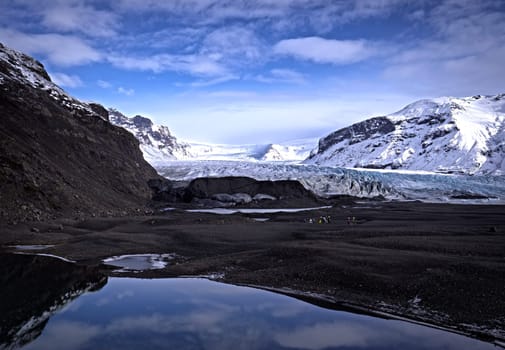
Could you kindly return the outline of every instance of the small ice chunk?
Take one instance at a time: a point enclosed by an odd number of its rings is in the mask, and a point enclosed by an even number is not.
[[[277,198],[273,196],[266,194],[257,193],[253,198],[254,201],[271,200],[276,200]]]

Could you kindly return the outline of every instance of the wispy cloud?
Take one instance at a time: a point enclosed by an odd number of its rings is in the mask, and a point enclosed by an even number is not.
[[[156,73],[160,73],[166,71],[173,71],[187,73],[199,76],[211,76],[228,75],[227,69],[214,59],[203,55],[182,55],[160,54],[148,57],[111,56],[107,58],[110,63],[117,67],[130,70],[149,71]]]
[[[503,81],[505,77],[503,66],[505,59],[505,27],[501,24],[505,23],[505,13],[496,10],[497,2],[489,1],[476,2],[447,0],[441,2],[426,14],[427,19],[426,26],[436,34],[428,38],[405,44],[406,48],[390,59],[388,67],[384,70],[384,76],[391,81],[402,84],[404,88],[421,90],[421,93],[463,95],[472,94],[477,92],[487,94],[497,93],[503,91]],[[416,84],[410,83],[416,80]]]
[[[306,79],[304,74],[298,72],[291,69],[271,69],[268,75],[261,74],[254,77],[254,80],[265,83],[283,83],[298,84],[302,84],[306,83]]]
[[[190,83],[189,86],[196,87],[206,87],[223,83],[231,81],[240,79],[240,77],[236,75],[223,75],[225,76],[214,78],[215,79],[198,80]],[[183,84],[179,86],[183,86],[185,84]]]
[[[366,59],[373,55],[375,52],[370,43],[364,40],[336,40],[326,39],[319,37],[306,37],[302,38],[290,39],[279,41],[274,47],[274,52],[281,55],[289,55],[299,59],[308,60],[318,63],[347,64],[358,62]]]
[[[42,15],[42,24],[50,29],[65,32],[81,32],[87,35],[99,37],[109,37],[117,34],[116,30],[119,26],[119,16],[111,12],[96,9],[83,3],[70,2],[54,2],[46,6],[40,6],[40,10]]]
[[[222,98],[226,99],[231,98],[237,99],[235,98],[253,98],[258,96],[257,92],[251,91],[246,91],[226,90],[217,90],[219,91],[215,91],[207,93],[207,96],[211,98],[217,97],[218,98]]]
[[[113,86],[112,83],[111,83],[107,81],[102,80],[98,80],[96,83],[100,88],[107,89],[111,88]]]
[[[89,89],[98,88],[97,95],[111,96],[137,110],[140,105],[162,120],[167,110],[180,117],[166,122],[195,133],[195,120],[205,127],[202,133],[216,135],[233,134],[239,118],[245,131],[253,130],[261,137],[266,134],[264,125],[268,125],[269,133],[281,135],[288,129],[307,131],[305,115],[317,116],[309,127],[327,131],[372,115],[377,111],[390,113],[413,99],[444,95],[464,96],[480,93],[495,93],[503,91],[505,51],[505,10],[501,0],[428,0],[424,1],[398,0],[174,0],[167,1],[149,0],[12,0],[0,2],[0,41],[14,48],[36,56],[52,71],[65,74],[54,79],[67,86],[78,86],[92,69],[97,72],[90,80]],[[165,101],[168,90],[175,94],[186,94],[186,99],[174,103],[174,99],[156,110],[150,106],[158,104],[151,95]],[[131,90],[133,98],[117,98]],[[235,137],[254,139],[245,132]],[[383,93],[383,103],[373,97]],[[241,92],[256,89],[254,96]],[[332,96],[323,96],[329,89]]]
[[[59,73],[55,72],[57,73],[51,73],[50,75],[54,83],[60,86],[74,88],[83,86],[83,83],[80,78],[76,75],[68,75],[63,73]]]
[[[146,12],[163,12],[178,17],[185,24],[211,25],[225,21],[234,20],[261,22],[272,29],[281,28],[309,28],[318,32],[324,33],[339,25],[360,19],[387,16],[400,5],[407,6],[412,2],[408,0],[338,0],[334,1],[320,0],[282,0],[278,1],[266,0],[249,1],[245,0],[174,0],[168,1],[146,0],[120,0],[114,5],[123,12],[137,11]]]
[[[208,34],[203,41],[201,46],[200,53],[212,57],[216,60],[226,62],[227,65],[239,66],[263,63],[266,55],[267,46],[258,38],[254,31],[249,29],[235,26],[230,27],[226,26],[215,30]]]
[[[47,57],[50,62],[62,66],[69,66],[85,64],[101,60],[102,56],[100,53],[82,39],[78,37],[58,34],[27,34],[14,30],[4,29],[0,29],[0,40],[10,46],[27,53],[32,54],[41,54]]]
[[[119,87],[117,90],[118,93],[128,96],[133,96],[135,94],[135,90],[130,88],[130,89],[125,88],[123,87]]]

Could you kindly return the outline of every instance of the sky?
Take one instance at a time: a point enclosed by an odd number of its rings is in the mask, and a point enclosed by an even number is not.
[[[465,96],[505,93],[505,1],[499,0],[150,0],[0,0],[0,43],[32,55],[43,63],[54,81],[77,98],[115,108],[129,116],[140,114],[151,118],[155,123],[167,125],[175,136],[186,141],[240,144],[284,142],[294,139],[322,137],[332,131],[373,116],[389,114],[418,99],[445,96]]]

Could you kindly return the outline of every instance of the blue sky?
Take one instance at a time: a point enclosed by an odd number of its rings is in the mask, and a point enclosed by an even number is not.
[[[391,113],[417,99],[446,95],[464,96],[505,92],[505,2],[500,0],[469,1],[465,0],[174,0],[127,0],[105,1],[67,0],[0,0],[0,41],[13,48],[29,53],[44,63],[54,81],[78,98],[116,108],[128,115],[141,114],[169,127],[176,136],[185,140],[227,143],[251,143],[280,142],[292,139],[323,136],[329,132],[372,116]]]

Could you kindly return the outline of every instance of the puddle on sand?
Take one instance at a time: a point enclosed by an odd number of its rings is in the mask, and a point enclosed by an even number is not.
[[[108,283],[96,292],[86,293],[71,301],[51,317],[28,342],[22,344],[21,349],[77,350],[82,349],[244,349],[339,349],[382,350],[386,349],[437,350],[453,350],[468,349],[479,350],[496,349],[492,344],[445,331],[399,320],[384,319],[341,311],[325,309],[290,297],[256,289],[223,284],[203,279],[157,279],[109,278]]]
[[[45,249],[54,247],[56,245],[11,245],[10,248],[13,248],[17,250],[43,250]]]
[[[141,271],[148,270],[161,269],[165,267],[175,256],[175,254],[134,254],[132,255],[128,255],[114,256],[103,260],[103,263],[114,266],[122,268],[115,272],[128,271]]]
[[[299,208],[278,208],[272,209],[274,208],[264,209],[232,209],[222,208],[200,209],[195,209],[187,210],[187,212],[196,213],[211,213],[215,214],[228,215],[237,213],[250,214],[257,214],[280,213],[294,213],[298,212],[325,209],[331,208],[331,206],[323,206],[321,207]]]
[[[75,263],[76,261],[62,257],[57,255],[44,253],[25,252],[23,251],[17,251],[13,253],[15,254],[22,255],[27,255],[40,256],[47,257],[64,261],[70,263]]]
[[[251,218],[255,221],[260,222],[265,222],[271,220],[268,218]]]

